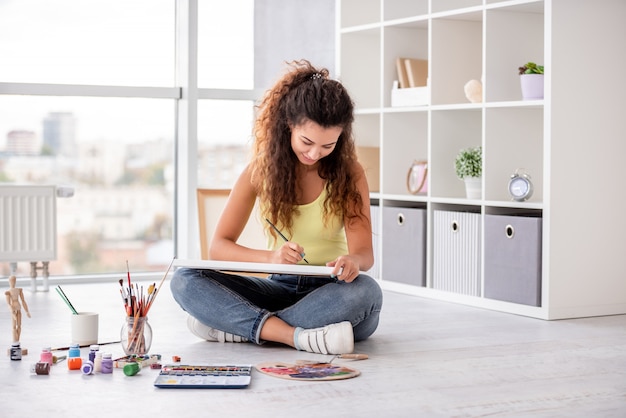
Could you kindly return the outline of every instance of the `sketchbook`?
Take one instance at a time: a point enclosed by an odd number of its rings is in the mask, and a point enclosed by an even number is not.
[[[267,273],[288,274],[318,276],[330,276],[334,268],[325,266],[317,266],[294,264],[277,264],[263,263],[241,262],[210,260],[184,259],[175,259],[172,266],[202,269],[207,269],[234,272]]]

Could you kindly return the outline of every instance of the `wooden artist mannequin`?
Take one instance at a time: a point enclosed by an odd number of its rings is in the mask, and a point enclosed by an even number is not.
[[[20,340],[21,329],[22,307],[25,309],[26,315],[30,318],[31,316],[21,288],[15,288],[16,280],[16,276],[9,276],[9,282],[10,288],[5,292],[6,300],[12,315],[12,322],[13,342],[19,342]]]

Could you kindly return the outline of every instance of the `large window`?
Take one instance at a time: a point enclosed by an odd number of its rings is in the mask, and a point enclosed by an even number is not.
[[[132,271],[163,271],[175,253],[176,141],[197,141],[186,134],[177,136],[177,103],[185,86],[177,85],[176,70],[195,61],[177,62],[177,34],[188,32],[195,15],[186,21],[177,19],[177,0],[70,0],[56,1],[10,0],[0,2],[0,145],[0,183],[23,184],[52,184],[72,187],[76,193],[71,198],[57,198],[58,259],[50,263],[50,275],[117,273],[124,270],[128,259]],[[198,85],[208,89],[220,89],[220,95],[229,96],[228,89],[251,90],[253,82],[253,0],[230,2],[203,0],[198,2]],[[197,103],[198,117],[197,155],[186,156],[191,164],[196,164],[204,187],[229,188],[243,166],[250,138],[253,100],[201,100]],[[28,276],[31,266],[19,259],[17,275]],[[10,265],[0,263],[0,276],[9,274]]]

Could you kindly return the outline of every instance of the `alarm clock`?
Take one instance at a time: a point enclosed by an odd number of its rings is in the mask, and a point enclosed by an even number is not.
[[[511,177],[508,184],[508,190],[513,200],[521,202],[527,200],[532,196],[533,190],[533,185],[529,175],[523,172],[518,169]]]

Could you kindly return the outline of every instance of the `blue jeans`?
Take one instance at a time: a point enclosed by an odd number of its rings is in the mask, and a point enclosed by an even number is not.
[[[355,341],[364,340],[374,333],[378,325],[382,302],[382,292],[377,282],[371,277],[361,274],[353,282],[348,283],[325,276],[306,276],[275,274],[262,278],[230,274],[212,270],[184,268],[179,268],[175,273],[170,284],[174,298],[183,309],[203,324],[225,332],[241,336],[257,344],[261,344],[260,332],[266,320],[271,316],[276,316],[292,326],[306,329],[322,327],[334,323],[349,321],[353,325]]]

